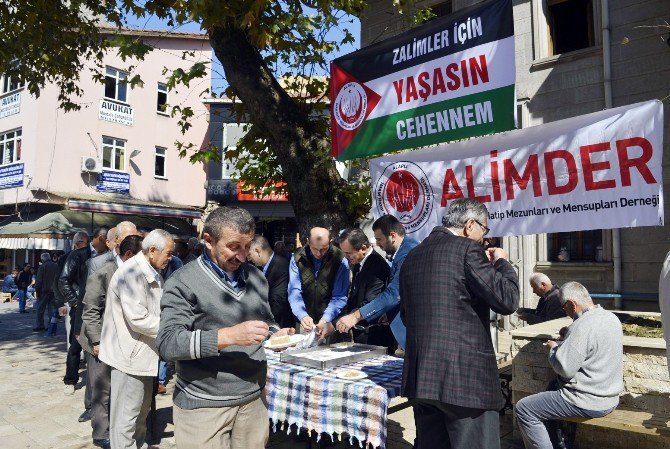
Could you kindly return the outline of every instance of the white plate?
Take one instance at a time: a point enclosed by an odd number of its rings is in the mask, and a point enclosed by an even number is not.
[[[302,334],[295,334],[289,336],[290,341],[287,343],[275,344],[271,344],[272,338],[265,341],[263,346],[268,349],[282,349],[294,346],[302,341],[306,336]]]
[[[353,380],[351,381],[367,378],[368,376],[367,374],[361,371],[355,370],[341,370],[337,372],[336,376],[341,379],[346,380]],[[346,375],[348,374],[352,374],[355,373],[356,375],[350,377]]]

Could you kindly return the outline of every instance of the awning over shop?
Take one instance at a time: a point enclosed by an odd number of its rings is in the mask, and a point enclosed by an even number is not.
[[[69,246],[66,239],[48,238],[31,238],[10,237],[6,238],[0,238],[0,248],[11,249],[15,249],[24,250],[22,249],[35,250],[65,251],[67,246]]]
[[[161,208],[157,207],[103,202],[78,200],[69,199],[67,204],[68,209],[78,211],[85,211],[134,215],[144,215],[156,217],[170,217],[186,219],[197,219],[201,217],[201,212],[197,210],[191,210],[167,208]]]
[[[233,205],[246,209],[253,217],[260,218],[291,218],[296,216],[291,205],[289,202],[253,202],[244,202],[230,203]]]
[[[112,227],[122,221],[132,221],[138,227],[143,227],[153,229],[164,229],[181,238],[190,237],[193,233],[193,228],[189,222],[183,219],[174,217],[157,217],[149,216],[63,210],[61,211],[48,213],[37,219],[26,222],[14,222],[0,228],[0,248],[15,249],[31,249],[66,250],[66,240],[79,230],[91,232],[96,228],[104,225]]]

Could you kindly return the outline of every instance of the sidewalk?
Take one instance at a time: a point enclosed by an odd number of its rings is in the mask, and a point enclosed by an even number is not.
[[[79,423],[77,419],[84,409],[84,389],[81,381],[74,395],[65,395],[62,379],[65,369],[65,332],[63,322],[59,323],[58,335],[53,338],[44,338],[44,332],[32,332],[35,316],[34,312],[19,315],[17,303],[6,303],[0,306],[0,447],[13,449],[32,448],[80,449],[92,447],[90,422]],[[406,408],[388,415],[387,449],[410,449],[415,436],[415,427],[411,408]],[[164,449],[175,449],[171,397],[174,380],[168,384],[168,395],[157,396],[156,403],[157,412],[154,427],[160,438],[152,442]],[[522,449],[520,442],[513,439],[511,429],[511,412],[501,418],[501,449]],[[277,449],[298,449],[307,447],[307,443],[299,443],[286,436],[285,430],[271,434],[268,446]],[[330,447],[334,449],[354,448],[344,441]],[[390,406],[404,402],[403,398],[395,398]],[[85,375],[85,370],[80,370],[80,376]]]

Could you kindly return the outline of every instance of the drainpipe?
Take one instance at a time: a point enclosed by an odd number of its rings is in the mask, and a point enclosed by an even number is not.
[[[605,104],[605,108],[611,108],[613,102],[612,97],[611,74],[611,56],[610,33],[609,10],[609,0],[601,0],[602,36],[603,61],[604,94]],[[621,293],[622,274],[621,251],[621,239],[620,228],[612,229],[612,249],[614,276],[613,288],[615,293]],[[622,309],[622,299],[618,296],[614,301],[614,307],[617,311]]]

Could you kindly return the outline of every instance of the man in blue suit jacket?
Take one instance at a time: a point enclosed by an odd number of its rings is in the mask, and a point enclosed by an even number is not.
[[[369,323],[377,322],[384,314],[391,324],[391,329],[400,346],[405,348],[406,331],[398,313],[400,301],[399,294],[399,272],[407,254],[419,243],[415,240],[406,236],[404,227],[394,216],[384,215],[375,221],[372,226],[377,245],[387,253],[393,255],[391,270],[386,288],[375,298],[360,308],[339,319],[337,323],[337,330],[341,332],[347,332],[359,322],[365,320]]]

